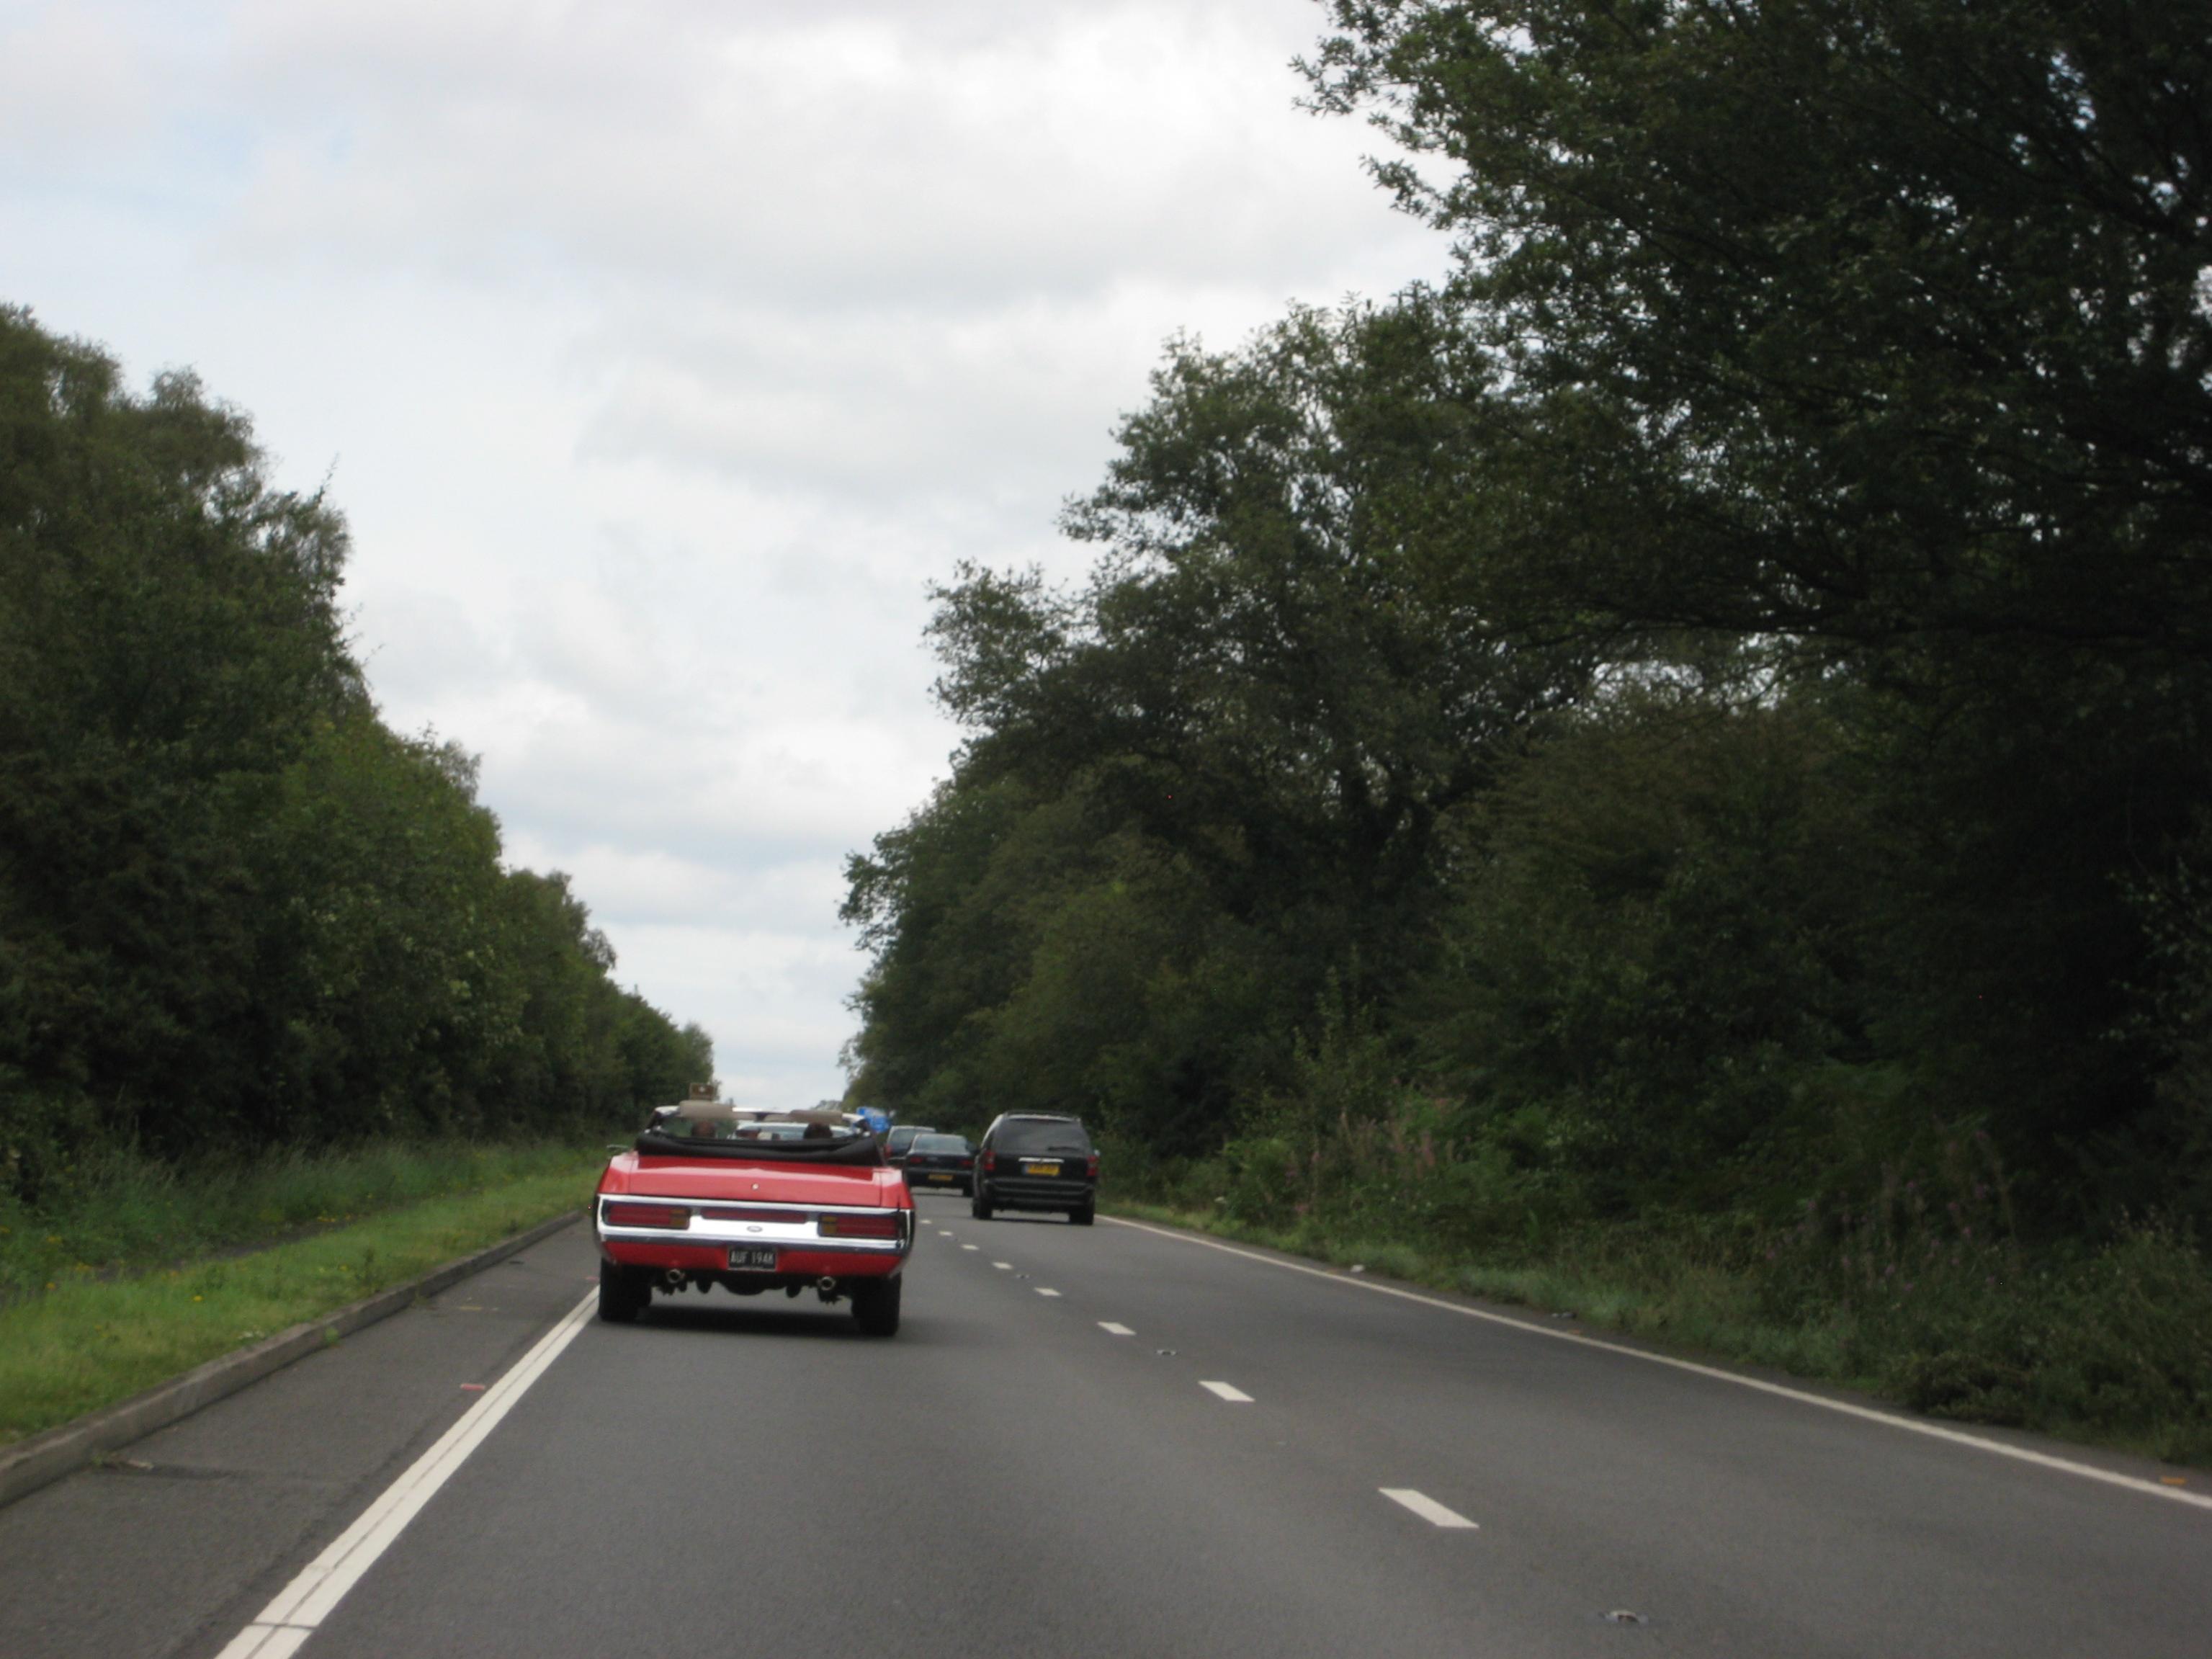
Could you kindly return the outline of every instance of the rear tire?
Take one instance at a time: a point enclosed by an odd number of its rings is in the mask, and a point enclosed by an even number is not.
[[[641,1273],[603,1259],[600,1264],[598,1315],[602,1322],[632,1323],[649,1303],[651,1295],[649,1285]]]
[[[1070,1212],[1069,1218],[1072,1224],[1079,1226],[1090,1226],[1094,1224],[1096,1211],[1095,1200]]]
[[[902,1277],[895,1276],[885,1279],[868,1281],[854,1286],[852,1293],[854,1317],[862,1335],[884,1339],[895,1335],[900,1327],[902,1286]]]
[[[979,1182],[975,1188],[971,1196],[971,1216],[975,1219],[987,1221],[993,1218],[994,1208],[987,1191]]]

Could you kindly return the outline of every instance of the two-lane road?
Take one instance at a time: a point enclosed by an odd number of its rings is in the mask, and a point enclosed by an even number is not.
[[[1712,1656],[2190,1656],[2212,1652],[2212,1510],[2179,1501],[2127,1461],[2015,1443],[2151,1484],[2114,1485],[1689,1370],[1184,1237],[1124,1225],[970,1220],[964,1206],[927,1199],[898,1339],[875,1342],[807,1302],[689,1296],[627,1328],[585,1323],[300,1644],[310,1659],[755,1651],[858,1655],[1589,1655],[1646,1650]],[[214,1655],[375,1496],[367,1482],[223,1602],[228,1613],[167,1652]],[[580,1292],[588,1243],[571,1234],[556,1255]]]

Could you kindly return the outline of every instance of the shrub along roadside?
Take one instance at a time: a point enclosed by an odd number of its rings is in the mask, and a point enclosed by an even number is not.
[[[186,1166],[95,1148],[61,1171],[36,1211],[10,1201],[0,1185],[0,1304],[92,1278],[177,1263],[228,1249],[264,1245],[307,1230],[349,1223],[430,1197],[496,1190],[538,1176],[572,1175],[597,1156],[565,1144],[449,1141],[382,1143],[319,1152],[285,1149],[253,1160],[212,1158]]]
[[[1987,1258],[1931,1262],[1898,1293],[1856,1300],[1793,1295],[1797,1267],[1714,1247],[1677,1230],[1627,1224],[1565,1231],[1526,1250],[1471,1249],[1409,1238],[1404,1230],[1344,1228],[1307,1217],[1279,1225],[1240,1218],[1221,1202],[1200,1208],[1184,1190],[1164,1203],[1117,1198],[1104,1206],[1112,1213],[1214,1234],[1456,1292],[1553,1312],[1711,1358],[1762,1366],[1869,1392],[1932,1415],[2039,1431],[2202,1467],[2212,1463],[2212,1267],[2183,1241],[2155,1229],[2140,1230],[2105,1248],[2055,1253],[2004,1273]]]
[[[77,1274],[55,1282],[55,1289],[0,1309],[0,1445],[121,1401],[216,1357],[392,1286],[567,1210],[580,1207],[590,1190],[599,1157],[570,1148],[538,1158],[540,1167],[435,1197],[251,1255],[213,1259],[109,1281]]]

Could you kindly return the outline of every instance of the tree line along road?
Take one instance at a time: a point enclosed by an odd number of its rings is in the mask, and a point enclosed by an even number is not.
[[[810,1299],[684,1297],[625,1328],[581,1316],[594,1259],[577,1228],[0,1513],[0,1651],[13,1659],[306,1653],[313,1658],[747,1650],[918,1655],[1586,1655],[1647,1650],[1706,1655],[2202,1656],[2212,1622],[2212,1505],[2127,1459],[1973,1431],[1998,1451],[1548,1331],[1153,1229],[970,1219],[964,1206],[926,1200],[900,1338],[875,1343]]]

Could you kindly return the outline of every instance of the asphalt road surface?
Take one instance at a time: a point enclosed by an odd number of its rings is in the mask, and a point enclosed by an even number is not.
[[[872,1341],[812,1301],[689,1295],[626,1328],[573,1317],[593,1268],[588,1235],[577,1228],[141,1443],[125,1456],[0,1510],[0,1654],[12,1659],[305,1653],[311,1659],[715,1655],[1572,1656],[2188,1656],[2212,1655],[2212,1512],[2154,1466],[1987,1431],[2016,1458],[1614,1350],[1533,1319],[1535,1330],[1194,1240],[1106,1222],[1085,1231],[1048,1218],[972,1222],[963,1205],[926,1198],[899,1338]]]

